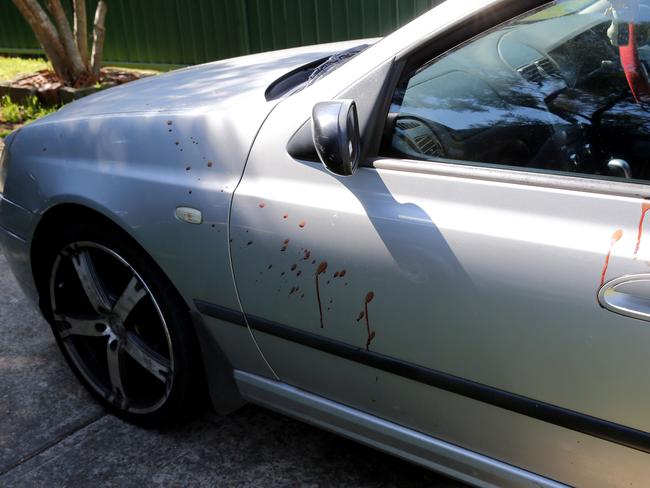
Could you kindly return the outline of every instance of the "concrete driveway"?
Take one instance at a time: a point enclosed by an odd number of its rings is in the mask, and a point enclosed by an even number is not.
[[[0,253],[0,487],[117,486],[125,487],[170,486],[353,486],[376,487],[411,486],[459,487],[463,485],[342,438],[254,406],[248,406],[227,417],[217,417],[207,411],[194,420],[177,427],[163,430],[146,430],[127,424],[104,412],[82,388],[65,363],[54,341],[48,326],[18,288],[4,257]]]

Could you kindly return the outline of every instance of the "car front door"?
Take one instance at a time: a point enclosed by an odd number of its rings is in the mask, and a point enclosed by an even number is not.
[[[301,124],[286,124],[318,101],[318,85],[281,103],[260,132],[233,203],[231,229],[233,267],[242,305],[258,344],[280,380],[363,411],[530,470],[575,484],[639,482],[650,477],[650,418],[649,291],[646,285],[650,245],[644,238],[648,172],[646,147],[650,142],[649,120],[639,84],[635,85],[622,58],[634,28],[646,29],[640,13],[614,12],[624,20],[613,21],[610,1],[558,2],[490,30],[438,58],[435,47],[420,48],[406,55],[387,115],[381,148],[353,177],[336,177],[319,165],[287,154],[287,144]],[[645,44],[640,40],[634,47],[638,64],[643,58]],[[623,277],[617,289],[610,282]]]

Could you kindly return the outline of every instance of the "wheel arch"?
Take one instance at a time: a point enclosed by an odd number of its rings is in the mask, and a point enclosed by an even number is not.
[[[123,226],[114,219],[99,211],[83,204],[66,202],[57,204],[49,208],[42,214],[32,236],[30,248],[30,257],[33,279],[38,292],[38,305],[43,315],[49,320],[49,306],[44,306],[43,299],[47,294],[43,288],[47,283],[45,251],[48,244],[47,235],[69,222],[79,222],[91,225],[101,224],[113,229],[144,253],[158,269],[173,291],[185,306],[194,327],[192,333],[198,345],[200,367],[203,374],[203,383],[206,393],[209,393],[213,409],[220,414],[226,414],[238,409],[245,403],[241,397],[234,381],[233,368],[219,344],[205,332],[205,326],[200,314],[189,304],[167,273],[146,248]],[[216,366],[220,371],[213,371]]]
[[[99,211],[83,204],[75,203],[58,203],[45,211],[40,218],[32,236],[30,250],[30,256],[33,278],[40,296],[42,295],[41,281],[45,265],[43,251],[47,245],[47,235],[68,222],[79,222],[90,225],[102,224],[112,228],[137,247],[149,257],[172,286],[175,292],[189,311],[193,309],[173,283],[168,275],[142,243],[137,240],[131,233],[114,219]]]

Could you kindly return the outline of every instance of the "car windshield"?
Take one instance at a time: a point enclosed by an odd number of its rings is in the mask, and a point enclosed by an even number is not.
[[[326,76],[341,66],[360,53],[367,49],[371,45],[367,44],[364,44],[335,54],[329,57],[327,60],[317,67],[313,71],[305,84],[305,87],[309,86]]]

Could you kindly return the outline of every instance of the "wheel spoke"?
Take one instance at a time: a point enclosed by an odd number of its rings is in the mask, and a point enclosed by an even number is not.
[[[113,395],[110,400],[118,404],[123,408],[126,408],[126,396],[123,385],[123,374],[124,352],[123,346],[119,340],[113,337],[107,344],[107,360],[109,376]]]
[[[102,323],[102,319],[99,317],[74,317],[67,315],[55,314],[55,323],[62,339],[65,339],[71,336],[100,337],[106,335],[106,326]]]
[[[140,284],[138,279],[134,276],[118,299],[113,309],[113,313],[119,317],[124,322],[133,309],[147,293],[145,288]]]
[[[88,251],[82,250],[71,257],[73,264],[86,295],[95,311],[99,313],[105,313],[111,311],[111,303],[97,274],[92,260]]]
[[[128,332],[124,347],[126,352],[139,364],[157,378],[163,382],[167,382],[170,370],[170,361],[149,347],[134,333]]]

